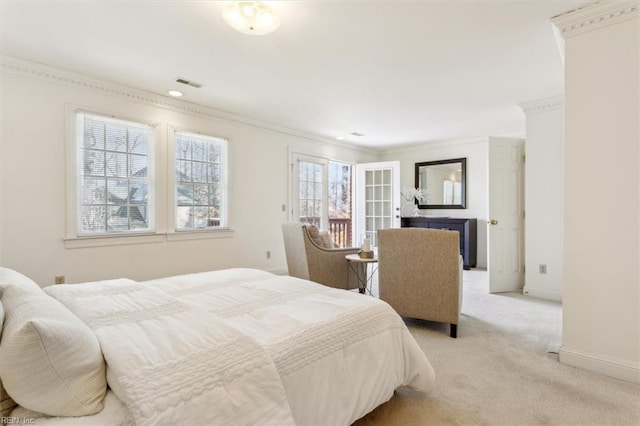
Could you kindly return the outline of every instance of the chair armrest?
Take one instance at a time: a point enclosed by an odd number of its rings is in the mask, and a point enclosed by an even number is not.
[[[358,252],[360,248],[346,248],[326,249],[315,246],[309,256],[314,260],[309,262],[309,274],[310,280],[326,285],[337,288],[346,289],[357,288],[357,282],[349,279],[349,271],[347,262],[345,256],[349,254],[354,254]]]

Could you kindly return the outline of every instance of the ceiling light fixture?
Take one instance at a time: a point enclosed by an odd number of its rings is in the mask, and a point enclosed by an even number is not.
[[[233,28],[245,34],[258,35],[263,35],[268,34],[276,30],[280,23],[279,18],[270,6],[260,1],[230,1],[228,5],[224,8],[222,14],[225,21]]]
[[[168,93],[171,96],[175,97],[179,97],[183,96],[183,93],[179,91],[175,90],[169,90]]]

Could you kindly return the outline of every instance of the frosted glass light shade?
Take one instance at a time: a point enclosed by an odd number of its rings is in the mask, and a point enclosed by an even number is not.
[[[271,7],[264,3],[259,1],[232,1],[223,10],[223,18],[230,26],[239,31],[246,34],[257,35],[269,34],[277,29],[280,23],[279,17],[275,13]]]

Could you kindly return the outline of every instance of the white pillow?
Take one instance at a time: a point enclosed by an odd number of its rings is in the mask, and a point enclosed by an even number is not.
[[[20,405],[31,410],[54,416],[81,416],[97,413],[103,409],[103,401],[106,391],[105,363],[97,338],[87,326],[61,303],[42,292],[36,292],[17,286],[7,286],[2,295],[2,302],[5,312],[4,330],[0,344],[0,376],[8,393]]]
[[[335,248],[335,245],[333,240],[331,236],[328,231],[324,231],[319,234],[324,247],[327,248]]]
[[[11,410],[16,404],[6,392],[0,379],[0,417],[8,417]],[[4,312],[1,302],[0,305],[0,338],[2,334],[2,329],[4,318]]]
[[[26,276],[14,270],[4,267],[0,267],[0,297],[2,296],[3,290],[9,286],[14,285],[27,289],[32,290],[38,292],[42,291],[41,287],[32,280]]]
[[[36,283],[26,276],[10,268],[0,267],[0,298],[1,298],[3,291],[11,285],[15,285],[30,291],[38,292],[42,292],[41,288]],[[16,404],[6,391],[2,383],[2,378],[0,375],[0,417],[7,417]],[[0,337],[2,333],[2,320],[4,317],[4,311],[0,316]],[[0,311],[2,311],[2,307],[0,303]]]

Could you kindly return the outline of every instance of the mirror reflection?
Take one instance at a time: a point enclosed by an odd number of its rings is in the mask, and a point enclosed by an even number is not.
[[[415,185],[423,190],[426,198],[417,207],[421,209],[461,209],[466,208],[466,158],[458,158],[444,160],[416,163],[415,168]]]

